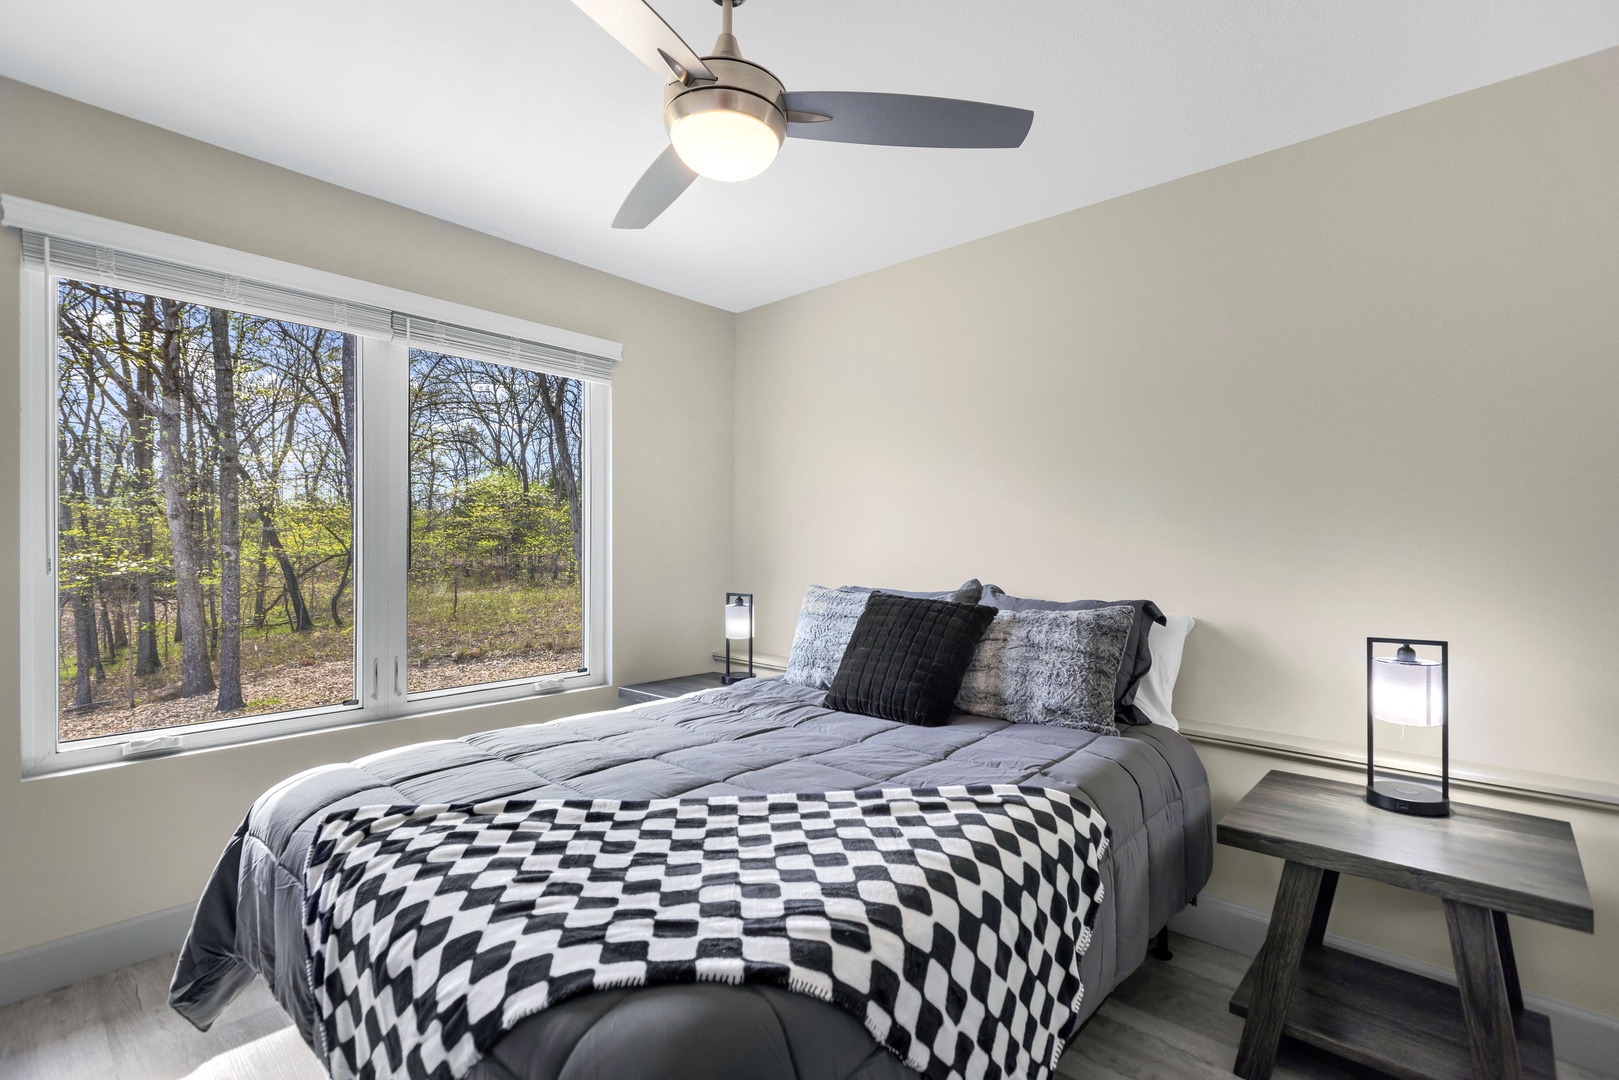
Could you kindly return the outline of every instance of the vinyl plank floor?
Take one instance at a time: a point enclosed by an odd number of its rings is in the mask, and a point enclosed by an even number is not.
[[[115,1080],[322,1080],[326,1073],[315,1055],[304,1046],[262,982],[254,982],[226,1010],[208,1033],[199,1032],[167,1006],[168,983],[177,958],[171,954],[0,1008],[0,1076],[10,1080],[85,1080],[93,1077]]]
[[[15,1080],[323,1080],[325,1072],[315,1055],[302,1043],[262,982],[255,982],[234,1001],[208,1033],[199,1033],[167,1006],[167,986],[176,959],[169,955],[0,1008],[0,1078]],[[1071,1043],[1057,1071],[1062,1080],[1229,1080],[1242,1025],[1227,1009],[1228,998],[1246,970],[1248,958],[1179,936],[1172,939],[1173,961],[1151,961],[1119,987]],[[1275,1080],[1362,1080],[1367,1074],[1285,1041],[1275,1071]],[[1597,1074],[1559,1063],[1560,1080],[1605,1080]]]

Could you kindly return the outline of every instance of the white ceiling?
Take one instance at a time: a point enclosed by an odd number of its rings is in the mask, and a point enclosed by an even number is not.
[[[659,80],[566,0],[293,0],[227,5],[215,0],[0,0],[0,74],[709,304],[736,311],[1619,44],[1619,3],[1614,0],[1022,0],[751,0],[735,17],[744,53],[774,70],[790,89],[887,91],[974,98],[1035,109],[1034,129],[1021,150],[961,151],[863,147],[790,140],[767,174],[737,186],[702,180],[645,232],[612,231],[616,206],[664,144]],[[714,0],[657,0],[664,17],[702,54],[719,28]]]

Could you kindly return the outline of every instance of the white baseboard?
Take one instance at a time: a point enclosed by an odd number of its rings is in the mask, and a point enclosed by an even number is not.
[[[0,1005],[5,1005],[178,950],[183,942],[196,907],[187,904],[156,912],[9,954],[0,955]]]
[[[1605,1076],[1614,1076],[1619,1057],[1619,1020],[1593,1011],[1527,992],[1524,996],[1526,1008],[1546,1014],[1551,1023],[1557,1058]],[[1207,894],[1172,919],[1169,927],[1177,933],[1249,956],[1257,954],[1265,939],[1269,918],[1268,913]],[[1384,964],[1454,985],[1455,977],[1453,971],[1330,933],[1325,942],[1334,947]]]
[[[784,657],[770,656],[759,654],[754,657],[753,663],[755,668],[775,674],[784,673],[787,667],[788,659]],[[733,668],[741,669],[746,662],[746,652],[732,657]],[[722,651],[712,653],[712,659],[719,664],[723,664],[725,660],[725,655]]]

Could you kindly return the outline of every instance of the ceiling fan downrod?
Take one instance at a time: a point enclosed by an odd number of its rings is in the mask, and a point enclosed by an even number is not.
[[[713,49],[714,55],[736,59],[742,59],[740,48],[733,32],[733,8],[743,0],[715,0],[722,8],[722,29]]]

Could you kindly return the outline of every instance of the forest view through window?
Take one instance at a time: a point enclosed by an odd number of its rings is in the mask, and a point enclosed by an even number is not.
[[[351,703],[356,699],[354,631],[354,539],[356,340],[350,334],[65,279],[58,284],[58,525],[59,737],[63,742],[229,718]]]
[[[612,648],[607,626],[611,387],[618,344],[523,319],[162,234],[153,234],[7,196],[7,224],[21,229],[17,451],[20,460],[17,601],[22,775],[40,776],[497,702],[517,707],[532,695],[605,686]]]
[[[583,666],[582,607],[582,383],[572,378],[418,349],[410,350],[410,544],[407,593],[408,693],[416,693],[579,671]]]

